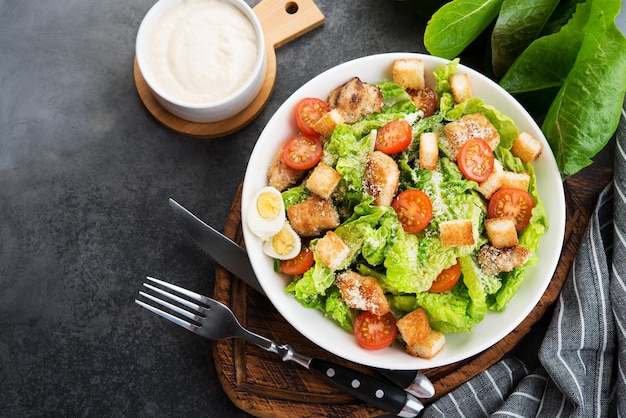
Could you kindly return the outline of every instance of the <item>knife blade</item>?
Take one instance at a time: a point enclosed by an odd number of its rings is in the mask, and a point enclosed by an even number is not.
[[[265,294],[257,279],[245,250],[240,246],[204,222],[173,199],[170,197],[169,202],[170,206],[178,222],[191,238],[209,255],[219,264],[263,295]]]
[[[170,197],[169,204],[178,222],[191,238],[210,256],[220,265],[260,293],[266,296],[260,285],[251,265],[246,251],[236,243],[204,222],[176,201]],[[430,398],[436,393],[431,381],[421,371],[411,370],[389,370],[376,368],[377,372],[384,376],[389,380],[409,393],[422,398]]]

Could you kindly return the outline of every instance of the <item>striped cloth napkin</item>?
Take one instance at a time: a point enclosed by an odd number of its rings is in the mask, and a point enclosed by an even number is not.
[[[555,305],[553,316],[538,353],[540,366],[532,369],[518,357],[506,357],[485,371],[427,407],[423,412],[423,417],[466,417],[495,416],[520,417],[626,417],[626,146],[625,111],[617,133],[614,169],[614,181],[606,187],[600,195],[571,269]]]

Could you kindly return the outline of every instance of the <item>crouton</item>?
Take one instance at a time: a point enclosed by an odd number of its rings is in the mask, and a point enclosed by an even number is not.
[[[302,202],[287,208],[287,215],[292,227],[297,234],[304,237],[310,237],[317,236],[328,230],[337,228],[340,224],[340,219],[336,208],[330,200],[316,195],[313,195]]]
[[[341,113],[338,109],[331,109],[330,111],[325,113],[313,126],[314,130],[324,137],[329,137],[337,126],[343,122],[343,117]]]
[[[487,244],[480,248],[478,255],[478,259],[480,266],[484,273],[489,274],[494,274],[511,271],[513,268],[520,267],[530,258],[530,251],[526,248],[519,245],[505,248],[497,248]]]
[[[328,231],[324,236],[318,240],[315,246],[315,252],[321,261],[332,270],[338,269],[346,260],[350,253],[350,249],[337,234],[332,231]]]
[[[338,275],[335,281],[335,283],[340,290],[344,301],[349,307],[364,311],[368,311],[378,316],[384,315],[390,311],[390,306],[386,298],[382,287],[376,278],[372,276],[365,276],[353,271],[349,270]]]
[[[445,339],[444,335],[437,331],[432,330],[429,323],[424,309],[420,307],[397,321],[397,327],[406,345],[406,351],[411,355],[428,359],[433,357],[441,350],[445,343]]]
[[[399,183],[400,172],[396,162],[390,156],[379,151],[375,151],[368,154],[366,166],[363,176],[363,182],[366,193],[374,198],[374,205],[381,206],[390,206],[396,193]]]
[[[312,192],[325,199],[329,199],[341,180],[341,175],[333,168],[322,162],[320,162],[313,170],[306,181],[306,187]]]
[[[472,97],[472,91],[468,75],[466,74],[450,74],[450,85],[452,92],[453,98],[455,103],[461,103],[467,99]]]
[[[498,159],[494,159],[494,167],[489,177],[483,182],[479,183],[478,191],[487,199],[490,199],[493,194],[500,188],[502,187],[502,180],[504,173],[504,169],[502,165]]]
[[[455,246],[475,245],[475,241],[473,231],[473,226],[471,220],[465,219],[460,219],[458,220],[453,220],[441,222],[439,226],[440,237],[441,243],[444,248]]]
[[[423,89],[425,85],[424,70],[424,62],[420,59],[399,59],[394,61],[392,72],[393,81],[399,85],[406,89],[417,90]]]
[[[384,99],[379,87],[373,84],[362,82],[358,77],[354,77],[342,85],[335,89],[329,94],[327,102],[328,102],[330,109],[338,109],[343,117],[345,123],[354,123],[364,116],[381,111],[384,105]]]
[[[435,170],[437,166],[438,160],[438,137],[437,133],[433,132],[427,132],[420,135],[419,150],[419,160],[420,168],[431,170]]]
[[[441,351],[445,344],[445,335],[437,331],[433,330],[426,338],[416,343],[409,345],[407,345],[406,349],[408,353],[414,356],[429,359],[433,358],[437,354]]]
[[[530,134],[526,132],[521,132],[517,137],[513,143],[511,148],[511,152],[516,156],[520,158],[524,163],[529,163],[537,159],[540,155],[542,151],[542,143],[537,139]]]
[[[463,144],[469,140],[475,138],[481,138],[487,142],[492,150],[495,150],[500,141],[499,133],[486,116],[480,113],[477,113],[464,116],[444,126],[440,140],[442,145],[447,152],[451,160],[456,162],[458,157],[458,153]]]
[[[514,188],[519,189],[524,191],[528,191],[529,186],[530,182],[530,175],[526,173],[517,173],[509,171],[504,171],[502,175],[500,188]]]
[[[425,311],[421,306],[415,310],[407,314],[397,321],[397,327],[401,334],[403,340],[409,345],[417,343],[427,337],[432,331]]]
[[[500,217],[494,218],[485,219],[484,224],[488,239],[493,247],[500,248],[512,247],[518,245],[519,243],[517,232],[515,226],[515,222],[513,217]]]
[[[290,167],[285,164],[282,158],[282,152],[281,150],[271,163],[267,173],[269,186],[275,187],[278,191],[282,191],[299,183],[307,175],[308,171],[304,170],[297,170]]]

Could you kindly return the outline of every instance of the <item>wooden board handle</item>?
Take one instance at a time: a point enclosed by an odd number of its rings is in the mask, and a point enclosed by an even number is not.
[[[266,42],[275,48],[277,48],[311,30],[323,24],[324,20],[324,16],[316,5],[313,0],[263,0],[252,8],[260,22],[263,29]]]

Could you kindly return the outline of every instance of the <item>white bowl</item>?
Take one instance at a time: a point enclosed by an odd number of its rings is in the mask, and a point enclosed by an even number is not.
[[[136,41],[136,56],[138,67],[152,93],[161,106],[174,115],[182,119],[194,122],[206,123],[217,122],[233,116],[245,109],[255,98],[263,85],[266,69],[265,42],[262,27],[257,17],[244,0],[218,0],[222,2],[231,4],[241,11],[250,22],[256,35],[256,46],[257,52],[253,69],[251,74],[241,86],[227,96],[200,103],[181,98],[167,90],[159,80],[148,58],[150,39],[159,20],[172,9],[183,3],[187,0],[159,0],[148,12],[144,18],[138,30]],[[226,73],[222,76],[228,78],[230,74]],[[214,0],[207,0],[208,5]]]
[[[501,340],[526,318],[544,293],[557,267],[563,241],[565,226],[565,201],[561,178],[553,155],[543,134],[531,117],[515,99],[490,79],[467,67],[459,64],[458,72],[469,74],[474,96],[484,99],[486,103],[494,106],[514,120],[520,131],[527,131],[543,142],[544,149],[541,155],[533,164],[536,171],[539,193],[547,211],[549,227],[542,239],[538,251],[538,264],[527,269],[527,274],[517,293],[502,313],[488,312],[484,320],[468,334],[447,334],[445,348],[431,360],[410,356],[397,343],[388,348],[373,351],[360,348],[353,334],[343,330],[333,321],[324,317],[321,312],[303,306],[284,290],[290,278],[274,271],[272,260],[262,252],[261,241],[247,229],[246,216],[242,216],[245,243],[253,268],[263,289],[279,313],[295,328],[308,339],[324,349],[352,362],[380,368],[404,370],[433,368],[463,360],[479,353]],[[325,99],[330,91],[354,76],[373,83],[391,79],[392,62],[397,58],[418,57],[424,61],[427,83],[434,87],[433,70],[449,61],[427,55],[404,53],[390,53],[360,58],[334,67],[312,79],[300,88],[280,107],[262,132],[249,161],[242,191],[242,213],[246,215],[255,192],[267,185],[267,169],[285,140],[297,131],[293,115],[294,105],[305,96]]]

